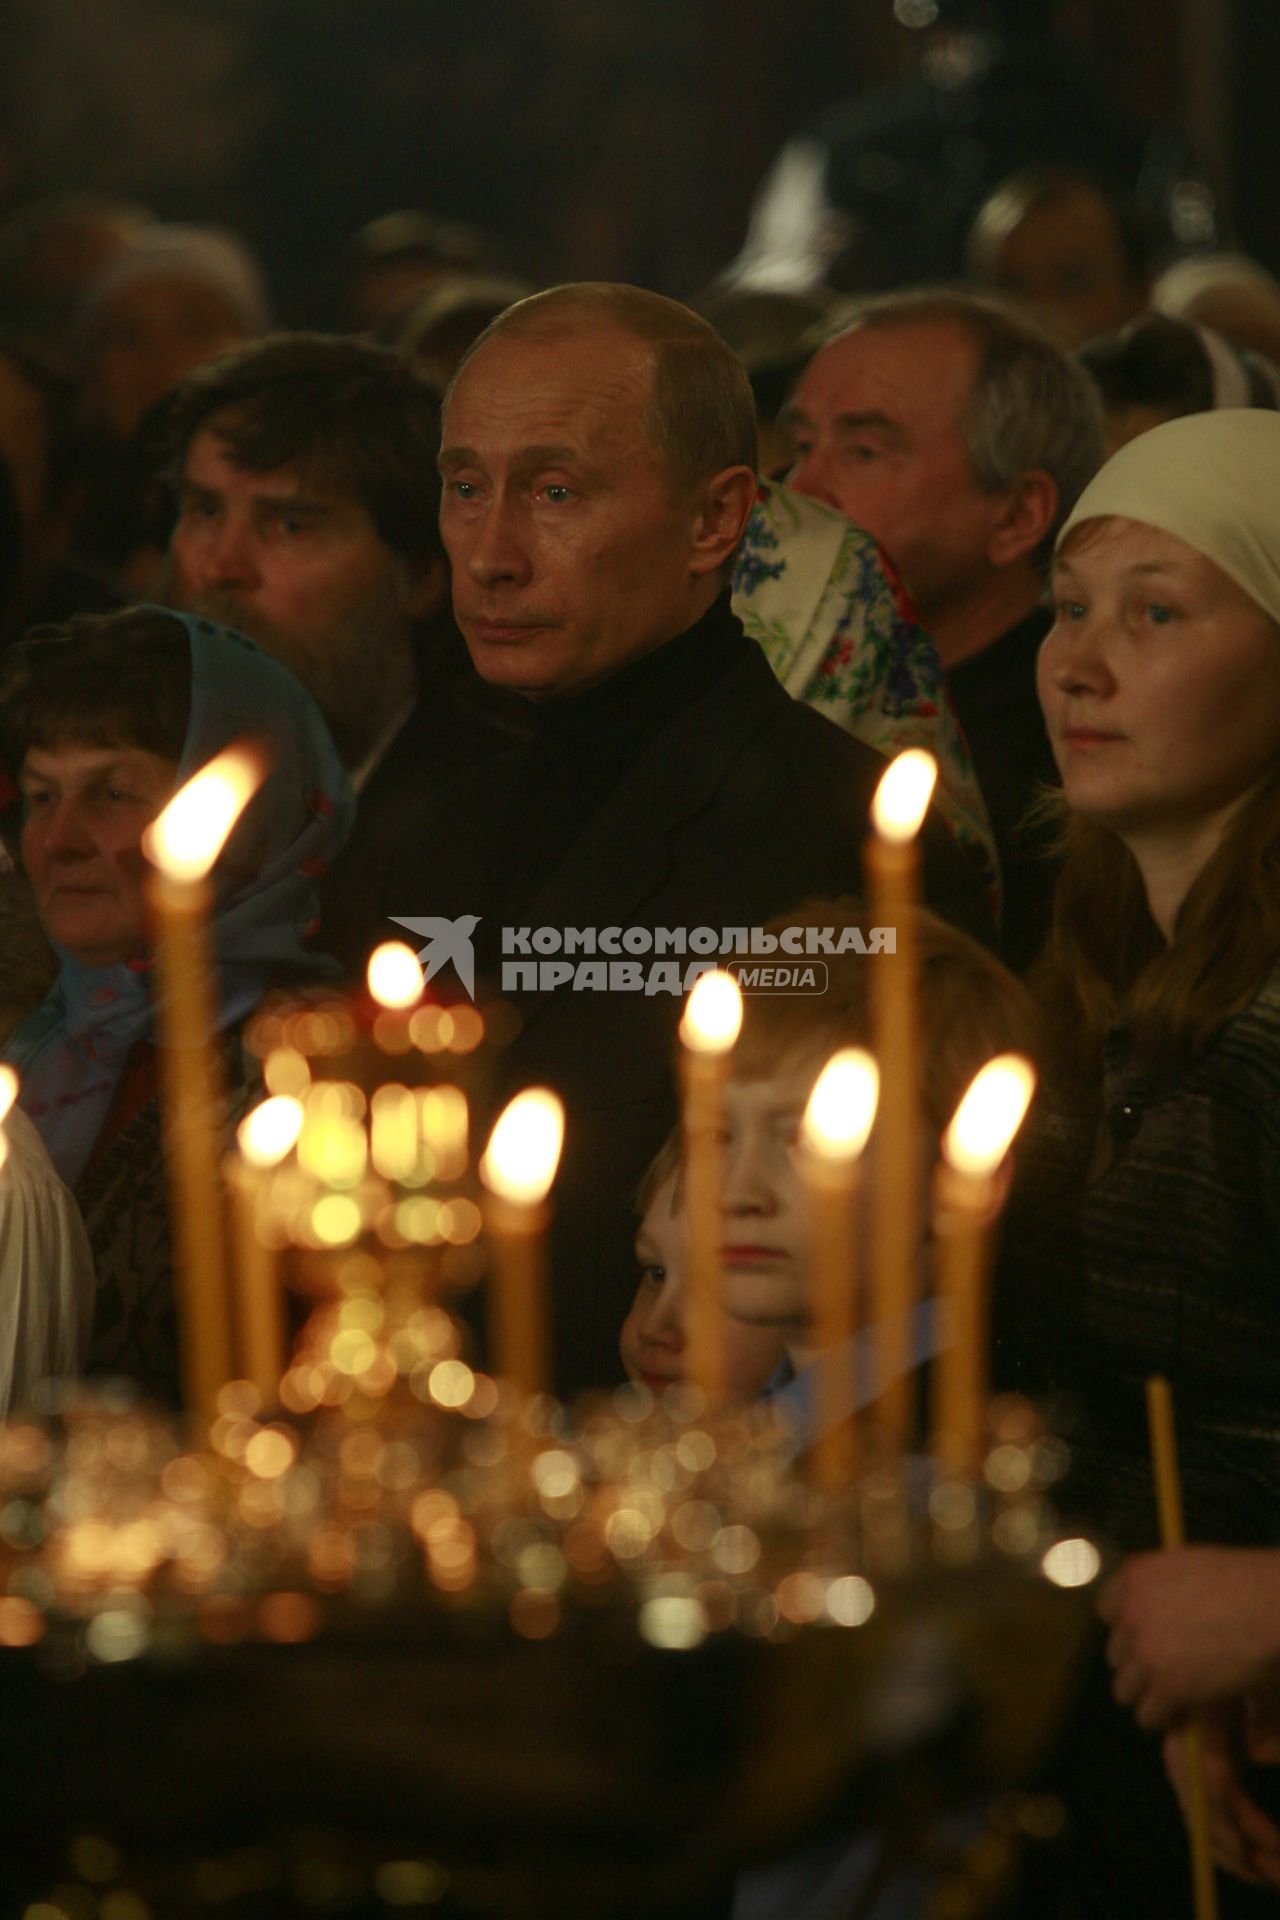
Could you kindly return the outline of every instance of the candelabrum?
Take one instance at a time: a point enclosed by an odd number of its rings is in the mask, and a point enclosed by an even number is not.
[[[797,1456],[797,1436],[770,1406],[716,1405],[695,1385],[655,1398],[639,1385],[563,1407],[526,1379],[477,1367],[450,1302],[480,1278],[487,1195],[475,1181],[468,1119],[484,1088],[495,1036],[473,1009],[422,1005],[420,972],[412,995],[268,1009],[249,1030],[266,1086],[228,1169],[237,1219],[233,1330],[240,1366],[195,1432],[115,1392],[68,1388],[0,1430],[0,1664],[7,1709],[0,1777],[0,1889],[13,1910],[117,1920],[427,1909],[464,1915],[700,1916],[735,1871],[832,1821],[918,1838],[945,1810],[982,1808],[1003,1845],[1054,1816],[1024,1789],[1064,1706],[1089,1623],[1098,1549],[1060,1531],[1048,1495],[1064,1456],[1019,1403],[998,1402],[971,1470],[859,1448],[868,1465],[841,1487]],[[538,1197],[519,1231],[537,1232]]]

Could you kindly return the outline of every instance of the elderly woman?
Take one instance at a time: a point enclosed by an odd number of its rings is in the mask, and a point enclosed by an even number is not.
[[[197,618],[144,607],[45,630],[9,652],[0,668],[0,726],[9,762],[19,769],[25,814],[21,848],[44,930],[61,964],[50,995],[10,1039],[5,1052],[22,1077],[19,1102],[39,1131],[55,1168],[79,1199],[98,1273],[87,1368],[130,1375],[160,1398],[174,1398],[178,1370],[141,834],[174,790],[233,739],[251,735],[266,751],[270,772],[236,828],[215,871],[214,938],[218,970],[217,1030],[224,1035],[233,1098],[244,1101],[246,1069],[235,1041],[239,1026],[271,985],[304,985],[329,969],[305,944],[315,913],[315,879],[348,830],[355,806],[336,752],[311,698],[285,667],[237,634]]]
[[[1040,655],[1039,688],[1067,806],[1066,855],[1040,984],[1058,1043],[1039,1127],[1022,1159],[1027,1178],[1006,1242],[1007,1326],[1013,1377],[1059,1396],[1075,1461],[1069,1494],[1088,1520],[1128,1551],[1154,1546],[1158,1527],[1143,1404],[1145,1378],[1160,1372],[1174,1385],[1189,1535],[1224,1547],[1217,1584],[1222,1605],[1252,1606],[1258,1551],[1280,1541],[1280,630],[1280,415],[1231,409],[1170,421],[1123,446],[1086,490],[1061,534],[1053,567],[1057,618]],[[1158,1848],[1159,1806],[1140,1797],[1141,1748],[1110,1779],[1092,1769],[1093,1858],[1100,1875],[1134,1873],[1132,1889],[1113,1879],[1104,1911],[1189,1912],[1181,1847]],[[1220,1843],[1224,1861],[1258,1878],[1280,1835],[1259,1851]],[[1139,1695],[1123,1630],[1112,1645],[1126,1700]],[[1118,1715],[1098,1738],[1116,1760],[1127,1732]],[[1174,1878],[1150,1905],[1171,1859]]]

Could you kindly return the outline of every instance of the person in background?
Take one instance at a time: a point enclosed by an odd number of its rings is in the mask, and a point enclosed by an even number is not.
[[[1006,297],[1068,352],[1099,334],[1114,332],[1144,311],[1148,301],[1151,273],[1147,240],[1132,209],[1085,174],[1061,170],[1028,170],[1003,180],[981,206],[966,241],[967,277],[976,292]]]
[[[1259,353],[1280,365],[1280,282],[1260,263],[1241,253],[1201,253],[1176,261],[1162,272],[1152,287],[1151,306],[1163,315],[1212,328],[1235,345]]]
[[[20,1074],[19,1103],[81,1206],[98,1276],[87,1369],[128,1375],[167,1403],[177,1397],[177,1342],[150,940],[140,835],[176,789],[220,750],[248,736],[267,757],[267,772],[215,868],[216,1031],[222,1035],[234,1115],[248,1098],[251,1070],[235,1040],[241,1025],[269,988],[302,986],[336,971],[307,944],[315,913],[315,876],[349,829],[354,805],[340,762],[314,703],[289,671],[242,636],[198,618],[145,606],[41,631],[0,655],[0,730],[25,798],[22,854],[43,929],[61,964],[52,991],[6,1042],[5,1055]]]
[[[1256,406],[1274,410],[1280,406],[1280,367],[1247,349],[1238,348],[1206,326],[1149,313],[1118,332],[1091,340],[1079,350],[1077,358],[1097,387],[1103,404],[1109,455],[1142,431],[1187,414],[1214,409]]]
[[[105,575],[80,559],[70,546],[85,500],[87,445],[78,414],[73,362],[26,335],[0,329],[0,453],[12,473],[21,529],[21,558],[0,601],[0,643],[21,633],[27,626],[71,617],[74,613],[106,611],[119,603],[120,593]]]
[[[1049,1398],[1072,1455],[1068,1507],[1127,1554],[1147,1554],[1158,1539],[1143,1383],[1157,1372],[1173,1384],[1188,1538],[1211,1547],[1275,1548],[1280,1477],[1280,1367],[1275,1275],[1280,1233],[1280,890],[1280,516],[1273,476],[1280,467],[1280,414],[1259,409],[1199,412],[1151,429],[1120,448],[1084,493],[1059,538],[1054,567],[1055,624],[1040,654],[1040,689],[1063,782],[1065,856],[1056,894],[1053,933],[1037,980],[1048,1044],[1043,1099],[1019,1158],[1019,1187],[1007,1218],[999,1306],[1005,1383]],[[1082,1912],[1191,1911],[1175,1806],[1153,1753],[1099,1688],[1091,1718],[1079,1726],[1066,1758]],[[1223,1913],[1252,1912],[1248,1890],[1226,1884]]]
[[[125,587],[126,597],[152,594],[157,561],[150,482],[151,433],[164,398],[181,379],[228,348],[263,333],[270,322],[265,291],[258,266],[237,236],[220,228],[154,224],[115,256],[88,288],[81,309],[78,334],[82,412],[89,443],[89,488],[73,538],[78,551]]]
[[[995,835],[1003,879],[1002,951],[1016,971],[1026,970],[1047,931],[1052,872],[1043,843],[1023,826],[1029,807],[1056,774],[1035,692],[1035,660],[1048,624],[1043,572],[1056,532],[1104,455],[1098,399],[1084,372],[1043,336],[994,307],[963,294],[925,291],[870,300],[853,310],[853,320],[815,352],[785,413],[795,456],[789,486],[837,509],[879,541],[902,576],[940,659]]]
[[[537,290],[531,283],[492,273],[451,271],[439,274],[427,286],[406,317],[395,340],[398,352],[421,372],[437,395],[442,398],[464,353],[487,325],[509,306]]]
[[[789,464],[790,445],[778,419],[811,353],[814,339],[820,330],[829,330],[842,304],[839,297],[820,287],[798,291],[714,284],[690,304],[710,322],[742,362],[749,378],[756,404],[759,439],[759,470],[765,478],[781,477]]]
[[[16,208],[0,226],[0,323],[65,354],[75,352],[79,316],[86,292],[110,262],[154,224],[154,214],[140,204],[101,192],[78,190],[54,195]]]
[[[441,276],[453,274],[496,274],[500,268],[495,247],[479,230],[459,221],[447,220],[421,209],[406,209],[379,216],[360,228],[348,246],[341,296],[344,329],[390,344],[407,321],[416,303]]]

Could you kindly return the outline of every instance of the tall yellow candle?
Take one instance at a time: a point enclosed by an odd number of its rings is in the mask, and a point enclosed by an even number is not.
[[[1026,1114],[1036,1082],[1030,1063],[1016,1054],[997,1056],[980,1070],[963,1097],[942,1142],[942,1157],[936,1175],[938,1303],[944,1319],[943,1346],[935,1368],[933,1452],[954,1470],[978,1472],[984,1451],[988,1394],[988,1299],[992,1233],[998,1206],[998,1171]]]
[[[723,1090],[730,1053],[741,1028],[742,1004],[739,986],[731,974],[715,968],[699,978],[690,995],[679,1028],[683,1051],[683,1198],[688,1322],[686,1364],[688,1378],[701,1389],[712,1411],[722,1403],[725,1391],[723,1272],[722,1164]]]
[[[215,998],[208,927],[213,895],[207,878],[238,817],[263,777],[257,759],[243,747],[221,753],[182,787],[143,836],[143,851],[154,867],[147,893],[155,924],[158,993],[156,1011],[168,1165],[173,1207],[175,1265],[184,1397],[188,1409],[206,1422],[213,1417],[217,1394],[231,1373],[231,1337],[218,1142],[225,1100],[220,1064],[215,1049]]]
[[[886,1451],[900,1452],[907,1443],[911,1413],[911,1327],[917,1295],[922,1206],[917,912],[919,901],[919,857],[917,837],[929,805],[937,775],[936,761],[923,750],[911,749],[896,756],[881,780],[873,804],[873,832],[865,845],[864,864],[873,925],[893,931],[893,950],[873,954],[870,981],[871,1031],[880,1074],[872,1268],[880,1388],[874,1414],[877,1435]]]
[[[1195,1920],[1218,1920],[1219,1911],[1205,1768],[1203,1719],[1193,1714],[1180,1731],[1187,1778],[1187,1823],[1190,1846]],[[1168,1551],[1184,1547],[1186,1535],[1172,1393],[1168,1380],[1157,1374],[1146,1381],[1146,1397],[1161,1546]]]
[[[546,1240],[549,1213],[547,1199],[559,1162],[563,1140],[564,1110],[555,1094],[536,1087],[518,1094],[499,1115],[478,1170],[487,1192],[485,1221],[493,1266],[490,1289],[490,1328],[495,1370],[525,1396],[548,1391],[551,1378],[551,1349]]]
[[[8,1156],[8,1141],[4,1123],[15,1101],[20,1081],[16,1072],[10,1065],[0,1065],[0,1168],[2,1168]]]
[[[241,1373],[257,1387],[265,1407],[275,1404],[287,1360],[283,1297],[280,1289],[277,1254],[260,1234],[257,1215],[266,1173],[281,1163],[296,1144],[303,1122],[303,1108],[295,1098],[273,1095],[248,1113],[237,1131],[238,1154],[228,1155],[227,1172],[232,1198],[235,1233],[234,1356]]]
[[[856,1424],[849,1393],[853,1380],[853,1342],[859,1326],[859,1197],[862,1154],[875,1117],[879,1074],[870,1054],[850,1047],[833,1054],[813,1088],[801,1126],[801,1173],[807,1196],[810,1228],[808,1269],[813,1343],[818,1352],[816,1426],[813,1466],[816,1481],[828,1492],[837,1493],[850,1484],[858,1469]]]

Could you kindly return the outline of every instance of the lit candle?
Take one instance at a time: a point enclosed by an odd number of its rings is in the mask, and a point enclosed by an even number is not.
[[[488,1191],[485,1218],[494,1268],[490,1295],[492,1340],[495,1370],[525,1396],[547,1391],[551,1373],[549,1309],[545,1236],[549,1218],[547,1199],[558,1166],[563,1140],[564,1110],[555,1094],[536,1087],[518,1094],[499,1115],[478,1171]]]
[[[730,1055],[743,1021],[741,993],[734,976],[717,969],[700,976],[690,995],[678,1030],[683,1046],[684,1209],[687,1293],[687,1377],[702,1390],[712,1411],[724,1400],[724,1373],[722,1169],[723,1089]]]
[[[809,1288],[813,1320],[813,1342],[818,1351],[814,1471],[819,1485],[834,1493],[849,1485],[857,1470],[856,1434],[851,1395],[853,1376],[852,1344],[859,1325],[858,1300],[860,1159],[874,1120],[878,1093],[878,1071],[870,1054],[852,1047],[833,1054],[815,1084],[805,1111],[801,1132],[801,1171],[809,1203]]]
[[[182,787],[143,835],[142,849],[155,868],[147,892],[155,923],[158,992],[156,1010],[166,1114],[167,1153],[174,1210],[175,1270],[178,1297],[184,1397],[190,1412],[207,1421],[214,1417],[216,1396],[230,1374],[231,1335],[226,1276],[225,1240],[218,1172],[218,1143],[223,1107],[220,1065],[215,1052],[215,1005],[207,927],[212,900],[208,876],[241,812],[261,781],[264,769],[243,746],[221,753]]]
[[[896,756],[881,780],[873,804],[874,832],[865,845],[864,860],[873,925],[894,931],[894,950],[873,955],[869,986],[872,1039],[880,1073],[872,1263],[879,1377],[876,1410],[876,1429],[886,1450],[896,1453],[905,1447],[910,1423],[911,1335],[922,1219],[921,1126],[919,1103],[918,944],[915,916],[918,904],[918,837],[936,781],[937,763],[923,750],[911,749]]]
[[[6,1129],[4,1123],[16,1099],[19,1083],[16,1071],[10,1065],[0,1065],[0,1167],[2,1169],[8,1156],[8,1142]]]
[[[242,1121],[237,1131],[239,1154],[228,1155],[226,1166],[232,1194],[236,1244],[236,1358],[243,1375],[258,1388],[264,1407],[275,1404],[286,1362],[283,1302],[278,1280],[277,1255],[260,1233],[258,1215],[264,1195],[265,1175],[283,1161],[298,1139],[304,1118],[301,1103],[288,1096],[272,1096],[261,1102]]]
[[[367,983],[371,996],[381,1007],[391,1010],[408,1010],[416,1007],[422,999],[424,988],[422,966],[411,948],[399,941],[388,941],[378,946],[370,955],[366,972]]]
[[[1034,1070],[1023,1057],[1006,1053],[987,1063],[970,1084],[945,1135],[936,1179],[938,1296],[944,1323],[944,1345],[936,1365],[934,1453],[948,1465],[959,1470],[979,1471],[984,1446],[987,1397],[987,1302],[992,1233],[999,1197],[998,1173],[1029,1106],[1035,1084]]]

